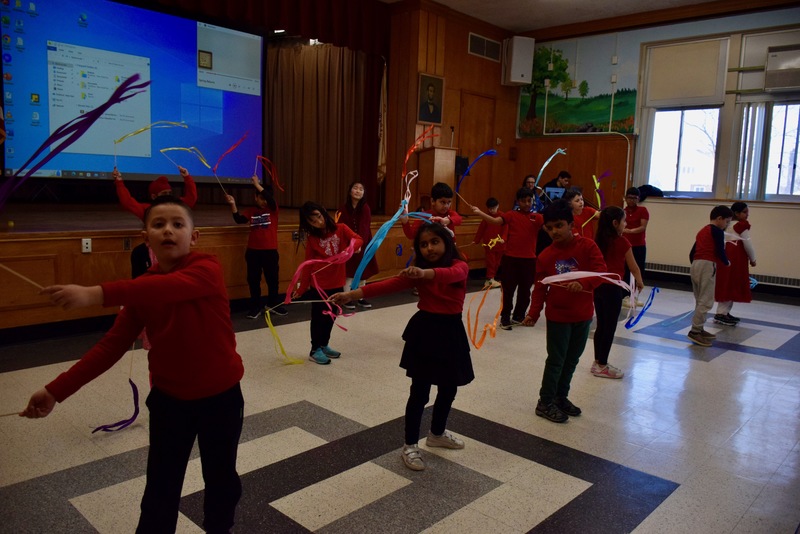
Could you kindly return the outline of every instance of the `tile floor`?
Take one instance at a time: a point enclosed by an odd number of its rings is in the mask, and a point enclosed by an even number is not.
[[[467,442],[462,451],[422,448],[427,470],[418,473],[406,469],[399,458],[404,407],[410,382],[398,366],[403,328],[416,305],[374,300],[374,308],[339,320],[346,332],[335,327],[331,344],[344,354],[330,365],[286,364],[263,322],[251,323],[236,334],[246,370],[243,384],[247,410],[238,463],[244,489],[234,532],[448,533],[597,532],[678,533],[795,533],[800,521],[800,315],[796,305],[759,302],[735,306],[733,313],[744,318],[738,328],[706,324],[719,338],[712,348],[694,347],[686,337],[693,297],[685,291],[662,290],[648,314],[630,331],[620,325],[610,361],[627,372],[621,381],[590,376],[591,340],[573,379],[571,398],[585,413],[560,426],[533,415],[545,354],[545,325],[501,331],[472,354],[477,380],[459,390],[448,427]],[[137,422],[121,432],[91,434],[92,427],[128,417],[132,411],[129,375],[146,395],[147,377],[144,351],[137,349],[42,420],[0,417],[0,533],[132,532],[136,525],[145,472],[148,413],[144,406]],[[52,351],[51,361],[0,372],[0,414],[22,409],[30,394],[70,364],[58,357],[75,343],[65,340],[0,347],[0,359]],[[196,454],[187,473],[178,532],[201,533],[203,486]],[[307,311],[297,304],[286,318],[275,319],[280,338],[289,355],[306,358],[308,339]],[[490,293],[483,310],[497,310],[500,293]]]

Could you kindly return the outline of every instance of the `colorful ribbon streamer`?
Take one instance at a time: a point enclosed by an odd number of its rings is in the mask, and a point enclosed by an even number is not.
[[[220,156],[211,171],[216,175],[217,170],[223,158],[224,158],[241,144],[248,135],[250,131],[248,131],[235,143],[229,148]]]
[[[433,137],[438,137],[438,134],[433,134],[431,133],[434,127],[432,124],[431,126],[424,130],[420,136],[416,138],[414,142],[411,146],[407,151],[404,161],[402,169],[402,176],[407,177],[407,163],[409,159],[413,152],[423,144],[425,140],[435,138]]]
[[[758,283],[758,281],[752,276],[750,276],[749,279],[750,283],[750,287],[751,289],[755,288]]]
[[[544,170],[549,164],[554,157],[559,154],[566,155],[566,149],[558,148],[545,162],[541,168],[539,172],[536,180],[533,187],[537,187],[540,180]]]
[[[280,184],[278,177],[277,167],[268,159],[264,156],[258,155],[256,158],[256,170],[260,161],[265,170],[270,176],[271,183],[273,183],[281,192],[285,192],[284,188]],[[255,175],[255,169],[254,172]]]
[[[265,320],[273,337],[274,348],[277,354],[279,348],[287,364],[292,365],[299,364],[303,364],[305,360],[289,357],[272,322],[271,317],[270,310],[265,310]]]
[[[485,156],[492,156],[497,155],[497,151],[494,149],[489,149],[478,156],[468,167],[462,175],[457,184],[455,190],[457,194],[460,189],[461,184],[466,176],[468,176],[471,169],[479,160]]]
[[[94,109],[83,114],[69,121],[55,130],[20,168],[0,186],[0,211],[13,192],[17,189],[31,176],[53,158],[76,141],[111,107],[143,92],[150,82],[135,83],[140,79],[140,74],[134,74],[120,84],[107,101]],[[26,168],[49,147],[56,145],[47,155],[25,172]]]
[[[649,309],[652,305],[654,301],[655,295],[660,291],[658,287],[653,287],[651,291],[645,304],[635,318],[629,317],[625,324],[625,329],[630,329],[634,327],[640,320]],[[634,305],[635,303],[635,296],[631,296],[631,304]]]
[[[129,426],[137,419],[139,412],[139,394],[138,389],[130,377],[128,380],[132,390],[134,409],[134,413],[130,418],[122,420],[112,424],[102,425],[95,428],[92,432],[93,433],[100,431],[107,432],[111,432],[121,430]]]
[[[188,127],[184,122],[162,121],[157,121],[144,127],[129,133],[114,141],[114,144],[119,144],[124,140],[130,137],[137,135],[146,131],[150,129],[159,128],[177,127],[188,128]]]
[[[211,169],[210,165],[205,158],[198,148],[193,146],[191,147],[169,147],[160,149],[161,153],[174,164],[177,165],[173,160],[166,156],[166,152],[173,151],[183,151],[191,153],[195,155],[206,168]]]
[[[471,322],[471,311],[473,302],[479,293],[476,293],[471,297],[467,312],[467,331],[469,339],[475,348],[479,350],[484,343],[487,333],[488,333],[492,339],[496,337],[497,324],[502,310],[502,289],[501,294],[500,305],[492,323],[487,323],[484,325],[480,339],[477,339],[477,331],[479,323],[480,312],[492,286],[486,286],[481,291],[483,295],[476,311],[475,316],[475,325],[472,329]]]

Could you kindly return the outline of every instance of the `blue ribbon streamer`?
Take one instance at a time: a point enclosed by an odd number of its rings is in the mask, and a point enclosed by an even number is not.
[[[396,249],[396,255],[398,256],[402,256],[403,254],[403,249],[402,244],[397,244]]]
[[[625,326],[626,329],[630,329],[636,325],[644,315],[651,306],[654,300],[655,296],[660,290],[658,287],[653,287],[651,291],[645,304],[635,318],[630,318],[626,321]]]
[[[405,265],[405,268],[408,268],[410,265],[415,256],[414,252],[412,252],[408,260]]]
[[[540,170],[534,185],[534,187],[538,186],[540,180],[544,170],[549,164],[554,157],[559,154],[566,155],[566,150],[564,149],[558,148],[546,161]]]
[[[361,261],[356,270],[351,284],[350,289],[354,290],[358,288],[364,271],[367,265],[371,260],[386,237],[391,228],[400,218],[403,214],[408,202],[404,199],[397,211],[390,219],[385,222],[375,234],[370,242],[364,248],[364,252]],[[432,214],[420,212],[407,213],[408,217],[421,219],[429,221]]]
[[[468,167],[462,175],[457,184],[455,191],[459,192],[461,184],[466,176],[468,176],[471,169],[481,158],[488,155],[491,156],[497,155],[497,151],[494,149],[489,149],[478,156]]]
[[[749,278],[750,282],[750,287],[751,289],[755,288],[758,283],[758,282],[754,277],[750,276]]]

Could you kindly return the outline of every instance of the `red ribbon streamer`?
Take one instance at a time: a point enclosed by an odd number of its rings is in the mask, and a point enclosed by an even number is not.
[[[263,156],[256,156],[257,160],[261,163],[265,170],[270,176],[272,182],[281,192],[285,191],[279,182],[277,168],[270,160]]]
[[[237,148],[247,136],[250,132],[248,131],[233,145],[222,154],[218,159],[212,170],[215,175],[218,167],[223,158],[228,154]]]

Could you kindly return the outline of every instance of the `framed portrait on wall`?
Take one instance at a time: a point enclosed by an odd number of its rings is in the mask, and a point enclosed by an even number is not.
[[[417,122],[420,123],[441,125],[442,121],[443,100],[444,92],[444,78],[427,74],[420,73],[419,78],[419,82],[418,101],[419,105]]]

